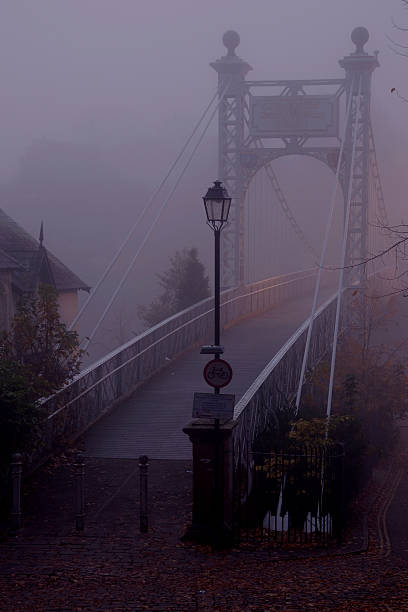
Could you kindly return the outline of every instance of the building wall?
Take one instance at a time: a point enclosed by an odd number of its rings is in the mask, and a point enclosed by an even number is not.
[[[0,331],[9,331],[11,322],[14,315],[16,306],[20,296],[16,292],[13,296],[10,273],[3,270],[0,274]],[[66,292],[62,292],[58,294],[58,303],[61,320],[67,325],[69,325],[78,312],[78,298],[77,291],[74,290]]]
[[[61,320],[68,326],[74,318],[78,311],[78,292],[74,290],[71,291],[59,293],[58,297],[58,301]]]

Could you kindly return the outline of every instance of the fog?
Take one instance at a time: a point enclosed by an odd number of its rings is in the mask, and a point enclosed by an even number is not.
[[[0,206],[36,237],[43,218],[45,230],[45,245],[89,285],[94,286],[114,252],[179,151],[216,88],[216,74],[208,64],[226,53],[220,38],[227,29],[237,29],[242,39],[236,53],[252,65],[251,79],[332,78],[345,75],[337,61],[355,49],[349,37],[353,28],[363,24],[371,34],[365,50],[371,53],[378,48],[381,67],[375,71],[373,82],[372,116],[387,208],[392,222],[407,218],[405,197],[408,187],[406,161],[408,104],[390,92],[393,87],[408,98],[407,59],[393,52],[387,37],[404,44],[408,36],[392,27],[391,19],[408,26],[408,14],[397,0],[274,0],[223,0],[177,0],[154,2],[127,0],[2,0],[0,46],[2,126],[0,144]],[[217,174],[216,120],[132,273],[127,287],[118,299],[112,319],[105,324],[105,338],[121,318],[126,320],[126,337],[141,330],[134,306],[150,301],[159,290],[156,275],[168,266],[168,258],[176,250],[195,245],[211,274],[213,239],[204,221],[201,197]],[[327,170],[316,163],[303,165],[288,158],[277,163],[276,170],[298,221],[317,248],[321,230],[317,224],[327,207],[331,186]],[[136,235],[97,303],[83,321],[81,330],[87,334],[102,306],[146,230],[147,224]],[[112,338],[98,339],[101,354],[117,342]],[[287,249],[295,265],[296,239]],[[117,341],[125,339],[113,331]]]

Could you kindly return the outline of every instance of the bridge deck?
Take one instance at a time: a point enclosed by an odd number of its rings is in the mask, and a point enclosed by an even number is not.
[[[210,392],[211,388],[205,382],[202,375],[203,367],[211,356],[200,355],[198,349],[194,348],[186,352],[178,359],[153,377],[112,412],[104,417],[87,432],[84,439],[87,456],[113,458],[135,458],[144,453],[153,459],[190,459],[192,455],[190,440],[181,430],[191,420],[193,392]],[[232,383],[223,391],[236,394],[237,402],[265,366],[310,313],[312,297],[306,296],[282,303],[279,309],[275,308],[260,316],[246,319],[222,333],[222,343],[225,348],[224,358],[231,363],[234,373]],[[327,298],[333,289],[321,291],[321,301]]]

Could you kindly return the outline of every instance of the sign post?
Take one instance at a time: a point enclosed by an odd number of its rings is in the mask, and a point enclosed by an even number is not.
[[[232,420],[235,400],[235,395],[220,394],[220,388],[224,387],[230,383],[232,378],[232,369],[229,363],[219,358],[220,353],[216,352],[215,359],[210,360],[204,367],[203,375],[206,382],[214,388],[214,394],[204,393],[194,393],[194,400],[193,417],[200,418],[214,418],[215,449],[214,456],[214,501],[215,511],[214,516],[213,545],[218,546],[221,541],[224,528],[224,486],[224,457],[223,446],[220,442],[220,419],[224,422]]]
[[[232,369],[229,363],[224,360],[220,359],[214,359],[209,361],[204,368],[203,375],[206,382],[211,386],[217,389],[221,388],[228,385],[231,381],[232,377]]]

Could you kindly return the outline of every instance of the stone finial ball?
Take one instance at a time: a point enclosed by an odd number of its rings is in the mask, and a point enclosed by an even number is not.
[[[224,45],[227,49],[229,54],[234,54],[235,48],[239,45],[240,41],[240,37],[239,35],[236,31],[230,30],[226,32],[225,32],[222,39]]]
[[[361,26],[354,29],[351,34],[351,38],[352,42],[356,45],[356,52],[362,52],[365,45],[369,39],[369,34],[368,30],[364,27]]]

